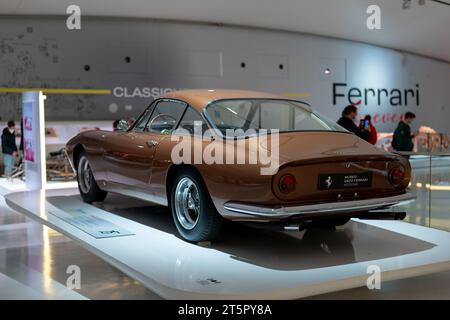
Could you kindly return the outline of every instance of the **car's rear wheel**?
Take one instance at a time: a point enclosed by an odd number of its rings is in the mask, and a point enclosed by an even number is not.
[[[85,152],[81,152],[78,158],[77,165],[77,179],[79,191],[82,198],[84,202],[90,203],[98,201],[102,201],[106,198],[107,192],[100,189],[94,178],[89,162],[86,156]]]
[[[174,181],[171,193],[171,201],[170,206],[175,224],[180,235],[186,240],[191,242],[210,241],[215,239],[220,232],[223,219],[217,211],[214,206],[204,183],[200,175],[192,169],[183,169],[183,171],[177,175]]]

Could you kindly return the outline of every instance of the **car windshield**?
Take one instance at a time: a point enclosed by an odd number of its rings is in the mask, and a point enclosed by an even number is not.
[[[246,99],[238,100],[235,99],[231,100],[222,100],[212,103],[206,108],[205,113],[216,129],[222,132],[223,135],[230,135],[231,130],[236,130],[240,129],[244,131],[251,129],[257,133],[261,130],[271,130],[276,129],[281,132],[302,131],[334,131],[347,132],[344,128],[322,116],[320,116],[313,112],[310,107],[300,102],[291,100],[257,99]]]

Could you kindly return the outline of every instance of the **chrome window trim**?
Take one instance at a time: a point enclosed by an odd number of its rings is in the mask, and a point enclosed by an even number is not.
[[[211,128],[218,136],[224,140],[231,140],[246,139],[258,136],[258,134],[248,136],[240,137],[228,137],[223,135],[221,130],[217,128],[207,112],[207,110],[212,104],[225,101],[256,100],[282,101],[289,102],[294,102],[303,104],[308,107],[307,111],[310,112],[320,119],[319,115],[313,111],[309,103],[299,100],[292,99],[274,98],[226,98],[224,99],[218,99],[209,101],[203,109],[202,113],[204,117],[208,122]],[[333,130],[297,130],[283,131],[279,131],[279,134],[285,133],[306,132],[329,132],[333,133],[354,134],[344,129],[343,131]],[[267,134],[269,135],[272,133],[268,132]]]

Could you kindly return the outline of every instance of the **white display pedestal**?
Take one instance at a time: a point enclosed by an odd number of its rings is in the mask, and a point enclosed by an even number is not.
[[[23,132],[24,138],[24,156],[26,183],[27,188],[31,190],[37,190],[44,189],[46,184],[46,164],[45,141],[45,124],[44,105],[45,95],[40,91],[35,91],[31,92],[24,92],[22,96]]]
[[[124,210],[128,205],[125,199],[119,199],[122,210],[110,210],[111,198],[102,204],[103,209],[82,202],[76,189],[16,192],[5,195],[6,202],[11,208],[71,238],[85,248],[144,285],[162,298],[171,299],[294,299],[365,286],[375,265],[379,270],[382,285],[388,281],[415,277],[450,270],[450,233],[398,221],[361,221],[356,219],[347,224],[342,230],[314,230],[303,233],[271,233],[254,230],[235,231],[232,227],[227,229],[219,240],[209,245],[197,245],[183,241],[176,236],[170,212],[158,213],[158,207],[130,207],[127,213],[134,212],[133,217],[139,217],[140,222],[124,217]],[[130,233],[123,236],[100,238],[92,234],[91,229],[104,225],[118,227]],[[141,223],[145,216],[146,224]]]

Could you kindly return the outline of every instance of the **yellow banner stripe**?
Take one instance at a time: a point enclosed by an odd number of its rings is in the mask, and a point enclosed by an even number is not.
[[[310,95],[310,93],[303,93],[289,92],[285,92],[281,94],[284,96],[291,97],[309,97]]]
[[[46,88],[0,88],[0,93],[20,93],[34,91],[41,91],[46,94],[94,94],[107,95],[112,93],[112,90],[108,89],[68,89]],[[309,97],[310,93],[285,92],[281,94],[288,97]]]
[[[45,94],[93,94],[106,95],[111,94],[112,91],[108,89],[66,89],[46,88],[0,88],[0,93],[20,93],[34,91],[41,91]]]

